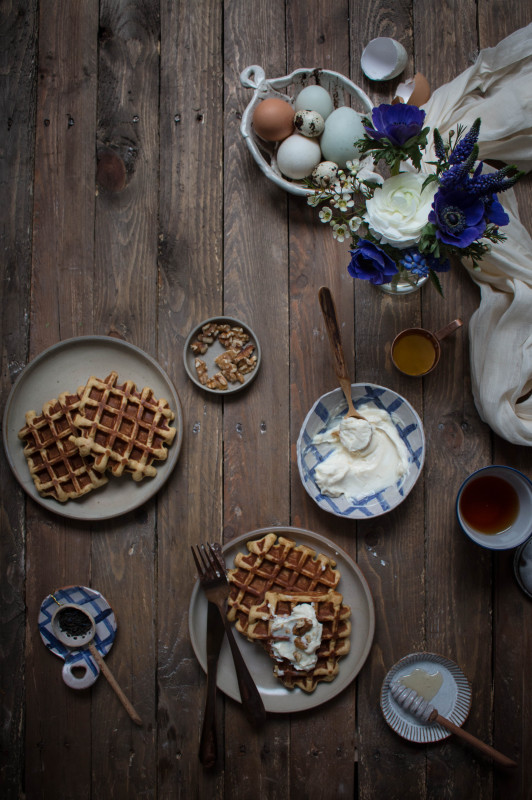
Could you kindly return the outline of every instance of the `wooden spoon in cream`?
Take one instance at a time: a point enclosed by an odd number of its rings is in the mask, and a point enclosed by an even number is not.
[[[348,408],[345,416],[340,425],[340,440],[345,447],[352,452],[357,452],[367,447],[371,440],[373,432],[372,424],[356,410],[353,403],[351,392],[351,383],[346,366],[334,300],[329,288],[324,286],[320,288],[318,293],[320,306],[325,322],[332,350],[335,372],[347,402]],[[358,422],[347,422],[351,419]]]

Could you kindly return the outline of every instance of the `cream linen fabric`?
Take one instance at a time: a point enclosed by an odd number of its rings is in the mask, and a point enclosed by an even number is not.
[[[494,245],[491,253],[485,256],[478,271],[468,268],[469,273],[481,290],[480,305],[471,318],[469,328],[472,386],[475,403],[480,416],[498,435],[512,443],[532,446],[532,397],[517,405],[517,400],[532,389],[532,237],[520,222],[514,191],[510,190],[498,196],[510,217],[510,224],[501,229],[507,237],[505,243]],[[532,170],[532,24],[508,36],[496,46],[481,51],[474,65],[452,81],[436,90],[425,106],[427,126],[438,127],[443,136],[460,122],[469,127],[478,116],[482,121],[479,140],[481,159],[491,158],[514,164],[524,171]]]

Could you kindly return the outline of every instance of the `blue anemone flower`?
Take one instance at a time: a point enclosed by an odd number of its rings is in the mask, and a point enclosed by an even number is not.
[[[498,226],[508,224],[510,220],[508,215],[494,193],[490,196],[484,197],[483,200],[485,207],[485,216],[488,221]]]
[[[399,103],[394,105],[388,104],[382,104],[377,107],[373,108],[372,115],[373,128],[366,127],[365,129],[370,137],[377,140],[386,139],[394,146],[401,147],[410,139],[421,133],[425,116],[425,112],[415,106]]]
[[[444,243],[461,249],[467,247],[483,235],[486,226],[485,219],[485,206],[482,200],[458,190],[446,192],[441,189],[436,193],[428,220],[437,226],[436,236]]]
[[[389,282],[398,271],[395,263],[390,256],[375,244],[367,240],[360,239],[355,249],[350,251],[352,257],[348,267],[348,271],[351,277],[366,280],[375,285],[381,285]]]

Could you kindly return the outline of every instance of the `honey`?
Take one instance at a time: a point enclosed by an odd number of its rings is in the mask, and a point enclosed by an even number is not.
[[[425,374],[434,366],[437,354],[435,346],[429,337],[422,334],[412,332],[399,337],[394,345],[392,354],[393,360],[398,369],[407,374],[413,376],[417,376]]]
[[[481,533],[491,535],[501,533],[511,527],[517,517],[519,509],[519,499],[516,491],[507,481],[495,475],[485,475],[474,479],[466,485],[461,494],[459,505],[459,509],[463,519],[470,527]]]
[[[424,700],[429,701],[433,699],[441,687],[443,682],[443,677],[440,671],[430,673],[421,668],[415,668],[412,672],[401,677],[400,682],[408,688],[415,690],[417,694],[421,696]]]

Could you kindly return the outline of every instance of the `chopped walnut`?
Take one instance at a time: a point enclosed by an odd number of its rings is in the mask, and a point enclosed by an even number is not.
[[[202,327],[202,331],[205,336],[209,336],[215,338],[218,336],[219,330],[219,326],[215,323],[208,323]]]
[[[212,378],[207,381],[206,386],[211,389],[219,389],[224,390],[228,388],[228,383],[226,379],[221,372],[217,372]]]
[[[206,363],[202,359],[196,358],[195,361],[195,366],[198,379],[202,385],[206,385],[209,379],[208,376]]]
[[[205,354],[208,348],[208,344],[197,340],[195,342],[191,343],[190,347],[193,353],[202,355]]]
[[[302,636],[306,633],[312,628],[312,624],[311,620],[304,618],[299,621],[295,626],[295,630]]]

